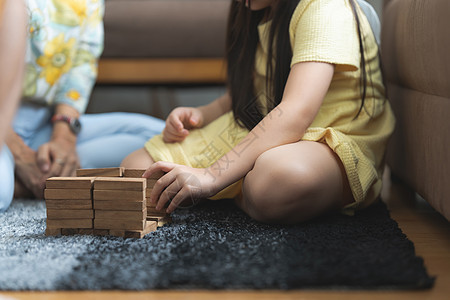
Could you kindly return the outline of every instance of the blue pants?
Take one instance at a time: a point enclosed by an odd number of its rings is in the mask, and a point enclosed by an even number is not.
[[[4,145],[0,153],[0,212],[5,211],[9,206],[13,198],[14,190],[14,160],[12,155],[8,148]]]
[[[143,147],[146,141],[155,135],[161,133],[165,125],[164,121],[147,115],[131,113],[105,113],[103,114],[87,114],[80,117],[82,128],[77,140],[77,151],[82,168],[92,168],[117,167],[126,156],[136,150]],[[50,121],[53,114],[50,108],[29,104],[22,104],[17,113],[13,123],[14,130],[31,149],[36,150],[43,144],[49,141],[52,133],[52,125]],[[6,210],[12,200],[14,189],[14,160],[8,148],[4,145],[0,154],[0,211]]]

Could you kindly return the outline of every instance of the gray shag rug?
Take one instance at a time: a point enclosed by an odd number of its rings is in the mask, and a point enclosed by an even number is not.
[[[434,280],[426,272],[422,259],[415,255],[414,247],[390,217],[385,205],[380,203],[360,212],[354,217],[339,215],[326,216],[307,223],[293,226],[272,226],[258,223],[250,219],[229,201],[210,201],[191,209],[177,211],[173,215],[173,223],[165,226],[141,239],[125,239],[112,237],[74,236],[48,237],[44,236],[46,215],[44,202],[33,200],[15,200],[10,208],[0,216],[0,290],[100,290],[111,289],[134,290],[157,289],[296,289],[300,288],[331,289],[415,289],[431,288]]]

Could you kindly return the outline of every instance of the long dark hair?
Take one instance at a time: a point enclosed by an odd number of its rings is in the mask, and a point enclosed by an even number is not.
[[[257,11],[253,11],[245,6],[245,1],[232,0],[228,20],[226,44],[227,66],[227,86],[232,99],[232,109],[236,120],[239,125],[250,130],[258,124],[264,117],[258,102],[254,87],[255,61],[256,50],[259,42],[258,25],[262,21],[266,19],[272,20],[269,33],[269,47],[267,61],[266,94],[267,101],[266,106],[269,111],[281,102],[285,86],[289,75],[292,56],[292,50],[290,42],[289,27],[292,16],[300,0],[280,0],[272,7]],[[360,21],[354,0],[349,0],[353,10],[358,29],[361,57],[361,70],[362,102],[356,118],[363,108],[367,87],[367,79],[364,49]],[[274,65],[268,62],[275,61]]]

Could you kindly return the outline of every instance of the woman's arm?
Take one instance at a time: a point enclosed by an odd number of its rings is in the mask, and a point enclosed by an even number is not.
[[[68,19],[62,17],[65,12],[76,18],[76,12],[72,7],[60,8],[56,10],[56,14],[52,21],[59,25],[66,25],[70,30],[66,33],[62,28],[58,36],[65,34],[71,37],[68,41],[66,46],[70,45],[70,41],[74,41],[71,50],[74,54],[65,58],[71,61],[70,68],[58,79],[54,98],[55,110],[55,116],[76,119],[85,111],[96,79],[97,71],[97,63],[103,49],[103,19],[104,5],[103,1],[95,1],[89,0],[84,7],[79,7],[87,18],[78,18],[77,24],[72,24]],[[70,128],[67,122],[57,120],[53,125],[53,131],[50,141],[39,148],[37,153],[38,163],[42,171],[51,176],[73,176],[79,165],[79,160],[76,150],[77,135]],[[72,28],[75,25],[79,32]]]
[[[22,77],[24,69],[25,52],[26,44],[26,14],[23,1],[10,0],[0,2],[0,71],[0,150],[6,137],[8,129],[19,101],[22,85]]]
[[[289,76],[281,103],[276,107],[235,147],[207,169],[195,169],[164,162],[157,162],[147,170],[144,176],[148,176],[157,170],[161,170],[168,173],[161,178],[154,187],[151,196],[152,202],[157,204],[157,209],[161,209],[171,199],[167,212],[171,212],[184,200],[189,197],[199,198],[212,196],[227,186],[244,177],[252,168],[257,158],[264,152],[275,147],[299,141],[316,116],[330,85],[334,72],[334,65],[315,62],[306,62],[294,65]],[[195,175],[186,177],[186,172]],[[194,177],[197,180],[188,180]]]

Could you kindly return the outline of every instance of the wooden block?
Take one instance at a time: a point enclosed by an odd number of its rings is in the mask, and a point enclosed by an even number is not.
[[[127,238],[142,238],[149,233],[154,231],[157,230],[157,222],[155,221],[146,221],[146,224],[144,230],[140,231],[125,231],[125,233],[124,237]]]
[[[49,189],[89,189],[93,186],[94,177],[52,177],[46,180],[46,188]]]
[[[145,171],[145,169],[125,169],[124,172],[124,177],[129,178],[142,178],[142,176]],[[166,173],[162,172],[158,172],[158,173],[152,175],[151,177],[147,178],[147,188],[152,188],[158,179],[164,175]]]
[[[72,210],[76,210],[80,209],[81,210],[92,209],[93,205],[92,204],[92,200],[47,200],[45,201],[47,209],[48,210],[56,210],[61,209]]]
[[[159,218],[169,216],[168,214],[164,213],[147,213],[147,218]]]
[[[91,190],[89,189],[45,189],[44,192],[44,198],[47,199],[51,199],[55,200],[57,199],[78,200],[87,200],[91,199]]]
[[[149,208],[156,208],[156,204],[151,204],[149,198],[146,198],[146,207]]]
[[[146,169],[133,169],[125,168],[123,175],[123,177],[136,178],[141,178]]]
[[[147,170],[145,169],[125,169],[123,175],[125,177],[142,178],[143,173]],[[163,176],[165,173],[161,171],[158,172],[153,174],[147,179],[152,179],[156,180]]]
[[[76,170],[76,173],[77,177],[122,177],[123,175],[124,168],[120,167],[115,167],[117,168],[105,168],[85,169],[80,169]]]
[[[150,194],[152,189],[156,183],[157,181],[157,179],[147,179],[147,191],[149,192],[149,196]]]
[[[165,212],[165,209],[164,209],[160,211],[153,207],[147,206],[147,211],[149,215],[153,214],[162,215],[160,214],[165,215],[170,215]]]
[[[119,237],[123,237],[125,236],[125,232],[127,231],[123,230],[109,230],[109,235]]]
[[[91,219],[67,219],[57,220],[47,219],[47,228],[53,228],[51,229],[60,228],[93,228],[93,220]]]
[[[93,235],[94,233],[94,229],[79,229],[79,232],[77,232],[81,235]]]
[[[46,236],[60,236],[61,234],[61,228],[46,228],[45,233]]]
[[[147,216],[147,211],[146,209],[142,211],[126,211],[122,210],[114,211],[103,210],[99,210],[95,212],[95,218],[102,219],[124,220],[145,220]]]
[[[146,190],[146,197],[149,198],[151,194],[152,190],[152,188],[147,187]]]
[[[147,182],[145,178],[126,178],[122,177],[118,178],[108,177],[96,177],[94,184],[94,189],[103,190],[129,190],[144,191],[146,188],[146,184]]]
[[[62,228],[61,230],[61,234],[67,236],[75,235],[79,233],[79,229],[73,228]]]
[[[91,220],[94,216],[94,213],[92,209],[86,210],[76,210],[54,209],[47,209],[47,218],[50,219],[87,219],[91,218]]]
[[[105,200],[95,200],[94,203],[94,208],[96,211],[103,210],[112,210],[137,211],[141,211],[146,210],[146,207],[144,202],[129,202]]]
[[[98,190],[94,189],[93,193],[93,197],[94,201],[99,200],[111,200],[127,202],[127,201],[136,202],[143,202],[146,200],[144,191],[138,191],[116,190]]]
[[[95,218],[94,221],[94,228],[96,229],[123,230],[143,230],[145,225],[146,220],[121,220],[105,219]]]
[[[93,229],[93,235],[98,236],[105,236],[109,235],[109,230],[105,229]]]
[[[157,217],[153,216],[149,217],[148,215],[147,220],[148,221],[156,221],[157,223],[157,227],[161,227],[164,226],[164,225],[172,222],[172,218],[168,216],[161,217],[163,216]]]

